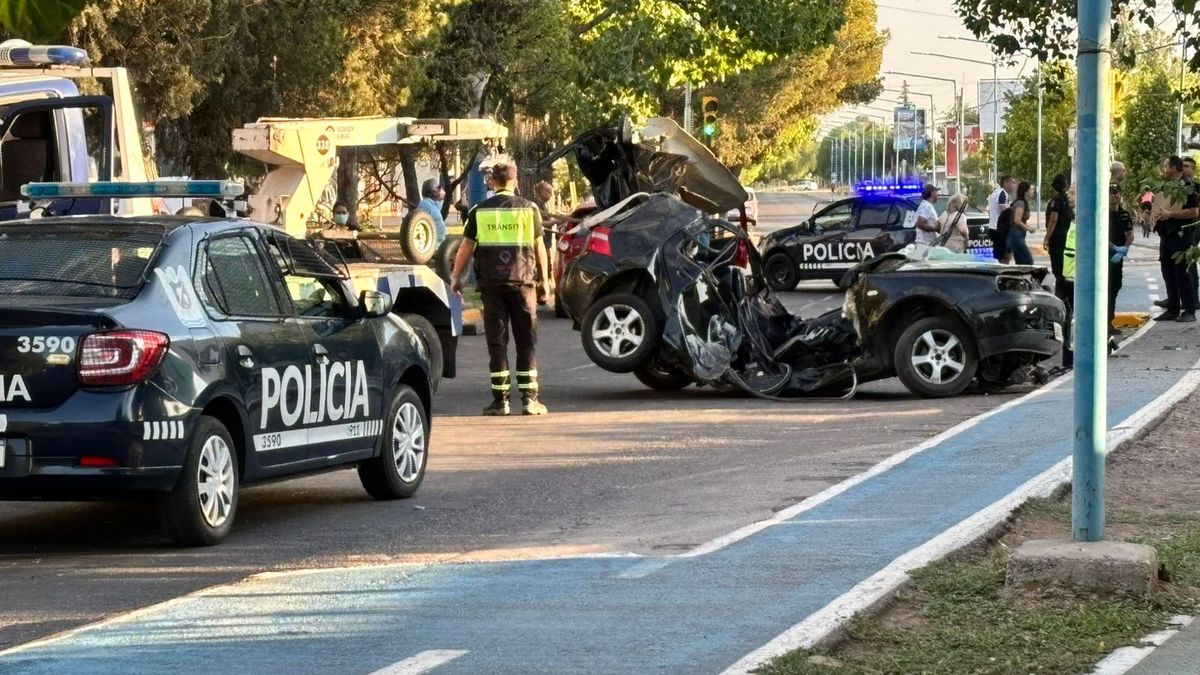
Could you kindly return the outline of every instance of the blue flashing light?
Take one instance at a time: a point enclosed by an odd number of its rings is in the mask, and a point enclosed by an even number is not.
[[[90,60],[86,51],[78,47],[59,45],[35,46],[23,40],[8,40],[0,44],[0,66],[30,67],[51,66],[83,66],[88,64]]]
[[[143,182],[78,182],[74,183],[34,182],[22,186],[21,193],[30,200],[69,198],[157,198],[179,197],[186,198],[207,198],[223,200],[236,199],[244,194],[245,186],[242,182],[223,180],[164,180]]]
[[[918,179],[901,179],[897,180],[868,180],[859,182],[855,186],[855,192],[862,197],[876,196],[899,197],[918,197],[923,193],[924,186]]]

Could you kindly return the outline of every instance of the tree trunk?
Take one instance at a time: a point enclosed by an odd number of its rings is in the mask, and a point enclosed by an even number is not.
[[[415,205],[421,198],[416,168],[416,162],[418,154],[418,148],[412,144],[400,145],[400,158],[406,199]]]
[[[358,196],[358,159],[357,148],[352,147],[338,148],[338,166],[336,177],[337,200],[345,204],[349,211],[348,227],[353,228],[358,228],[357,214]]]

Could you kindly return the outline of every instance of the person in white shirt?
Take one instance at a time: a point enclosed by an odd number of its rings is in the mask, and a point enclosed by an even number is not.
[[[1009,196],[1016,186],[1016,181],[1011,175],[1005,175],[1000,178],[998,186],[989,196],[987,201],[989,218],[989,230],[995,231],[999,222],[1000,216],[1008,207],[1011,200]]]
[[[918,206],[916,213],[916,230],[915,244],[930,246],[936,241],[939,231],[939,222],[935,204],[938,196],[938,187],[928,183],[923,189],[921,201]]]

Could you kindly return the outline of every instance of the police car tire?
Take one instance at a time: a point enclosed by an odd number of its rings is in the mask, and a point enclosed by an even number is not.
[[[644,298],[632,293],[613,293],[601,297],[594,301],[585,314],[581,322],[581,341],[585,351],[593,363],[605,370],[616,373],[630,373],[644,366],[657,354],[661,336],[661,320],[658,314]],[[626,307],[637,313],[642,323],[643,339],[632,352],[623,356],[609,356],[596,343],[596,339],[593,333],[599,316],[609,307]]]
[[[361,484],[369,495],[376,500],[387,500],[406,499],[415,495],[423,479],[428,463],[430,428],[427,412],[420,398],[411,387],[402,384],[397,387],[383,421],[384,431],[381,437],[379,455],[359,464],[358,469]],[[422,430],[420,438],[422,443],[420,468],[415,476],[407,481],[402,478],[393,447],[397,426],[402,423],[401,409],[418,419]]]
[[[769,286],[773,291],[780,292],[794,291],[799,282],[799,271],[794,261],[785,252],[777,252],[772,254],[765,260],[763,269]]]
[[[427,263],[437,251],[436,234],[436,226],[431,215],[423,210],[414,209],[405,217],[400,230],[402,250],[407,260],[413,264],[421,265]]]
[[[894,363],[897,376],[909,391],[925,398],[940,398],[956,396],[966,389],[974,379],[978,366],[977,349],[969,329],[960,321],[954,317],[942,315],[923,318],[908,326],[900,335],[894,349]],[[931,382],[918,373],[911,360],[915,343],[931,330],[950,334],[957,338],[962,347],[963,361],[963,368],[953,379],[939,384]]]
[[[443,376],[444,358],[440,337],[436,329],[430,321],[424,317],[416,314],[403,313],[398,316],[411,326],[425,346],[430,360],[430,374],[431,386],[435,392]]]
[[[188,450],[180,476],[174,488],[162,497],[161,507],[167,530],[172,540],[180,546],[207,546],[217,544],[227,536],[231,529],[237,513],[239,489],[238,459],[234,444],[226,427],[218,419],[208,416],[201,416],[195,425],[188,443]],[[207,522],[201,510],[199,488],[199,476],[201,457],[205,447],[214,438],[224,443],[232,463],[233,487],[228,513],[223,523],[215,527]]]

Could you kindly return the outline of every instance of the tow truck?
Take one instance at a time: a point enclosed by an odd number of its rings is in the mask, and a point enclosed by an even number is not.
[[[106,182],[142,183],[158,174],[142,153],[141,132],[128,71],[119,67],[91,67],[86,51],[72,46],[35,46],[19,39],[0,43],[0,220],[29,217],[31,205],[19,192],[22,185],[33,182]],[[271,168],[258,191],[247,199],[253,219],[279,227],[294,237],[306,238],[308,226],[337,167],[337,148],[470,140],[490,142],[493,148],[508,135],[507,128],[489,119],[424,119],[391,117],[325,119],[264,118],[233,131],[234,150],[265,163]],[[426,262],[432,226],[418,218],[409,218],[399,233],[324,233],[322,238],[345,259],[355,290],[379,290],[395,298],[394,310],[421,335],[434,362],[434,381],[455,376],[457,339],[462,332],[462,301]],[[86,196],[45,200],[37,205],[38,216],[98,214],[154,215],[167,213],[161,200],[146,197],[127,199]],[[81,95],[79,81],[97,81],[106,92],[102,95]]]

